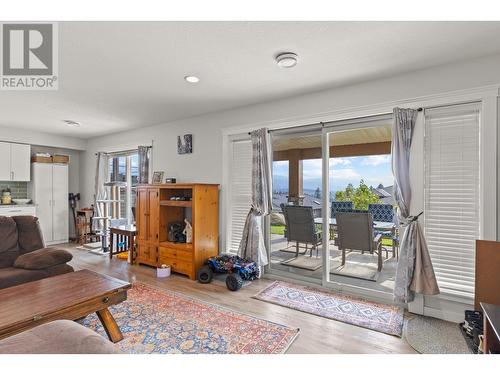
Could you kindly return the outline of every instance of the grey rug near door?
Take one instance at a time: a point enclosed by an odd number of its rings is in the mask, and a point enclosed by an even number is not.
[[[405,320],[403,332],[404,339],[418,352],[424,354],[472,354],[461,332],[458,324],[430,317],[415,315]]]
[[[289,247],[281,249],[278,251],[285,253],[291,253],[296,254],[296,247],[294,246],[289,246]],[[309,249],[305,249],[304,247],[299,247],[299,255],[304,255],[307,251],[308,253]]]
[[[377,271],[377,256],[375,255],[355,253],[354,252],[346,254],[346,261],[344,266],[341,265],[341,255],[330,260],[330,273],[337,275],[357,278],[376,282],[380,273]]]
[[[314,271],[322,267],[322,259],[318,257],[312,256],[314,257],[306,256],[298,256],[300,257],[290,259],[285,261],[282,261],[281,264],[283,265]]]

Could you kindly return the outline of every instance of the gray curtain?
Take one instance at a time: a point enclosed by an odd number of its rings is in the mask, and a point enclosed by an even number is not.
[[[151,146],[138,146],[138,183],[143,184],[147,184],[149,181],[149,168],[151,152]]]
[[[109,157],[106,153],[102,152],[98,152],[96,155],[96,169],[95,182],[94,205],[94,216],[101,217],[105,216],[103,211],[102,213],[102,205],[98,204],[98,200],[108,199],[106,191],[104,184],[107,180]],[[103,220],[98,220],[93,223],[96,226],[93,228],[98,230],[102,229]]]
[[[392,169],[395,180],[394,185],[394,194],[398,209],[398,219],[402,226],[403,232],[400,243],[400,256],[396,273],[394,296],[396,302],[408,302],[413,301],[415,293],[431,295],[440,294],[424,235],[417,216],[410,215],[411,192],[409,173],[411,144],[418,111],[411,109],[394,108],[394,119],[392,137]]]
[[[244,258],[249,258],[256,262],[260,267],[268,264],[268,259],[262,229],[262,218],[271,213],[272,205],[271,178],[271,174],[269,162],[270,159],[269,154],[270,150],[269,143],[269,137],[267,129],[262,129],[256,130],[251,133],[252,145],[252,204],[246,220],[242,238],[238,251],[238,255]]]

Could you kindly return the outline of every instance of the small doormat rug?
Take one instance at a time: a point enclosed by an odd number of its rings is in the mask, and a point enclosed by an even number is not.
[[[280,262],[283,265],[310,270],[314,271],[322,267],[322,260],[321,258],[306,256],[301,256]]]
[[[380,274],[377,267],[377,257],[366,254],[352,253],[348,253],[346,256],[346,262],[342,267],[341,262],[341,256],[339,256],[330,260],[331,270],[330,268],[330,273],[342,276],[352,277],[372,281],[377,281],[379,274]]]
[[[302,286],[295,285],[280,281],[276,281],[265,289],[257,294],[254,298],[316,315],[330,319],[336,320],[396,336],[401,336],[403,323],[403,309],[399,307],[366,301],[360,299],[331,292],[322,291]]]
[[[418,352],[424,354],[472,354],[461,332],[458,324],[430,317],[415,315],[405,321],[404,332],[404,339]]]
[[[280,354],[286,351],[298,334],[298,330],[230,310],[225,308],[183,295],[154,288],[141,283],[135,283],[129,292],[127,300],[109,308],[122,332],[124,339],[117,344],[124,353],[133,354],[166,353],[242,354]],[[106,337],[104,330],[95,314],[91,314],[79,322]]]

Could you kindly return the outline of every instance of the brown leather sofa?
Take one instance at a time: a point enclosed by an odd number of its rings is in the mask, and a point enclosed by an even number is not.
[[[102,336],[87,328],[75,322],[66,320],[59,320],[44,324],[23,332],[0,340],[0,354],[117,354],[121,353],[118,347]]]
[[[71,254],[65,250],[54,248],[45,248],[41,231],[39,225],[38,218],[31,216],[16,216],[10,217],[0,216],[0,289],[69,272],[73,272],[73,268],[67,264],[72,258]]]

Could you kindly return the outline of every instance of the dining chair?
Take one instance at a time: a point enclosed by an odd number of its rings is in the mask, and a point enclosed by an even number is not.
[[[307,251],[307,245],[309,244],[312,246],[310,250],[310,255],[312,258],[313,250],[316,249],[316,256],[319,256],[319,250],[318,245],[321,244],[321,233],[314,222],[313,208],[310,206],[292,206],[290,205],[285,207],[286,213],[285,218],[288,217],[288,241],[292,242],[296,242],[296,258],[299,254],[299,243],[303,243],[306,244],[306,253]]]
[[[352,201],[332,201],[331,204],[331,218],[336,218],[337,213],[340,212],[352,212],[354,208],[353,203]]]
[[[370,212],[374,221],[394,223],[395,214],[393,204],[368,204],[368,212]],[[398,259],[399,239],[396,229],[386,230],[376,230],[376,234],[381,234],[383,238],[387,239],[391,239],[393,245],[392,247],[393,255]],[[383,247],[386,252],[386,259],[388,256],[389,248]]]
[[[373,221],[372,216],[369,212],[361,213],[338,212],[336,217],[337,223],[337,228],[338,236],[337,241],[338,247],[342,252],[342,265],[345,265],[346,257],[346,250],[355,250],[360,251],[363,255],[366,251],[372,254],[376,253],[378,255],[377,266],[379,272],[382,268],[382,257],[381,234],[375,234],[373,228]]]

